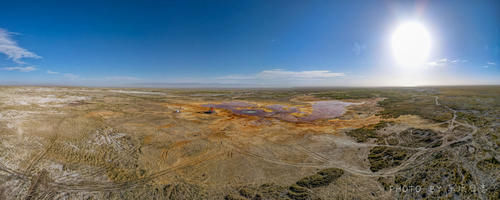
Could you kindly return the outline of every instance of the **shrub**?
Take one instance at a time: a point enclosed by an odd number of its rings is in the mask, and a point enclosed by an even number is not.
[[[319,171],[318,173],[317,173],[311,176],[306,177],[298,181],[297,180],[297,185],[304,187],[311,188],[312,188],[329,185],[332,182],[343,175],[344,171],[342,169],[334,168],[330,168]]]

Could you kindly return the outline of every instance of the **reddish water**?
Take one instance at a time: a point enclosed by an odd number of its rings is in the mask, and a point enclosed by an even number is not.
[[[352,103],[333,100],[334,101],[323,101],[315,102],[312,106],[313,110],[311,114],[304,117],[297,117],[291,114],[294,113],[302,113],[295,107],[290,107],[286,110],[287,106],[280,105],[278,104],[267,106],[267,108],[272,110],[272,112],[267,112],[260,108],[255,104],[243,102],[226,102],[219,104],[206,104],[201,106],[208,107],[212,107],[220,109],[225,109],[229,110],[234,113],[240,115],[254,116],[265,117],[271,117],[286,121],[294,122],[303,121],[312,121],[322,119],[326,119],[335,118],[343,115],[346,110],[345,107],[350,105],[354,103]]]

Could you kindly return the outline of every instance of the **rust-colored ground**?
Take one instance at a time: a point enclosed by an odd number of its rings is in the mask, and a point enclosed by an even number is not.
[[[162,93],[126,93],[125,89],[118,93],[107,89],[49,88],[42,90],[35,88],[2,88],[2,101],[7,102],[49,95],[56,95],[67,99],[43,105],[29,105],[1,104],[0,127],[1,133],[0,154],[0,170],[10,179],[2,179],[0,195],[9,199],[26,197],[25,191],[46,192],[48,197],[57,198],[56,194],[73,198],[82,195],[101,197],[114,192],[129,191],[134,192],[137,188],[169,185],[182,185],[182,191],[204,191],[208,199],[222,199],[228,191],[236,191],[243,186],[268,184],[289,185],[306,176],[313,174],[318,170],[332,167],[344,170],[346,174],[338,180],[345,181],[338,188],[346,188],[348,184],[360,185],[362,189],[349,194],[352,198],[363,197],[377,199],[390,197],[389,193],[383,190],[377,181],[379,177],[393,176],[400,168],[387,169],[377,173],[370,171],[370,164],[367,158],[370,150],[376,146],[375,142],[359,143],[344,133],[354,129],[373,126],[383,120],[393,122],[398,125],[387,131],[400,131],[409,127],[445,132],[450,128],[415,115],[402,115],[397,118],[382,118],[378,113],[383,109],[377,105],[383,98],[348,99],[343,101],[354,104],[345,107],[345,112],[341,115],[330,118],[291,121],[286,117],[275,115],[255,116],[235,113],[230,109],[215,109],[215,113],[206,114],[208,104],[223,104],[229,102],[245,102],[257,106],[234,108],[260,110],[266,113],[277,112],[269,107],[278,104],[284,106],[282,115],[289,115],[301,120],[314,113],[313,103],[325,100],[308,95],[298,95],[287,101],[252,98],[235,100],[231,97],[216,97],[195,91],[166,91]],[[41,177],[44,186],[31,186],[36,177]],[[297,112],[284,114],[295,106]],[[318,190],[319,194],[326,195],[323,190]]]

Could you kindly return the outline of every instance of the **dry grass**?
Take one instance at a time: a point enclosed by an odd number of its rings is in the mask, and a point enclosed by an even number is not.
[[[499,142],[498,129],[498,88],[490,88],[358,89],[219,90],[127,89],[4,87],[0,89],[0,193],[0,199],[19,199],[29,197],[36,199],[256,199],[349,199],[354,198],[373,199],[395,197],[383,188],[390,185],[416,182],[427,184],[433,181],[440,183],[483,183],[489,192],[484,196],[495,195],[495,187],[498,183],[498,147]],[[346,107],[346,112],[340,117],[303,121],[292,121],[274,116],[249,116],[218,108],[214,114],[204,114],[206,104],[219,104],[232,101],[242,101],[254,104],[266,112],[276,111],[268,106],[281,104],[286,112],[295,107],[299,111],[289,114],[297,118],[305,118],[314,112],[313,103],[317,101],[341,99],[355,104]],[[414,166],[426,173],[426,178],[412,170]],[[457,109],[456,123],[450,123],[454,113],[450,109]],[[440,180],[433,178],[447,173],[451,178]],[[434,104],[436,95],[441,101],[441,105]],[[449,160],[435,154],[442,151]],[[349,190],[350,185],[357,185],[358,189]],[[431,171],[426,165],[435,167]],[[181,107],[181,113],[174,112]],[[323,170],[332,167],[337,170]]]

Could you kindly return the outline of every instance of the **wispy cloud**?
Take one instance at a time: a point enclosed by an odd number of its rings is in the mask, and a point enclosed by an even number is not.
[[[496,65],[496,63],[494,62],[486,62],[486,64],[480,67],[485,68],[495,67]]]
[[[359,42],[355,42],[353,45],[352,50],[353,51],[355,55],[359,55],[367,48],[366,45],[358,43]]]
[[[345,82],[349,77],[346,78],[346,74],[338,72],[332,72],[328,70],[318,70],[298,71],[294,71],[282,69],[270,69],[248,74],[232,74],[216,77],[208,77],[189,79],[170,79],[166,82],[162,80],[152,80],[149,82],[143,82],[139,81],[134,83],[144,86],[152,86],[165,85],[175,87],[256,87],[304,87],[327,86],[333,86],[345,84]]]
[[[292,71],[288,71],[280,69],[275,69],[271,70],[267,70],[263,71],[258,74],[258,77],[266,79],[286,78],[289,79],[315,79],[330,78],[342,76],[346,76],[345,75],[344,73],[334,73],[326,70],[306,71],[297,71],[299,72]]]
[[[139,78],[130,76],[117,76],[95,77],[83,77],[79,75],[72,73],[59,72],[55,71],[47,70],[46,72],[47,74],[56,75],[66,79],[65,81],[70,81],[71,83],[75,83],[91,85],[114,85],[116,86],[122,84],[134,83],[142,80],[144,80]]]
[[[428,65],[432,67],[440,66],[444,66],[448,64],[449,62],[450,61],[446,58],[441,58],[443,59],[435,60],[437,61],[428,62]]]
[[[62,75],[65,76],[63,77],[73,80],[78,79],[80,76],[70,73],[66,73]]]
[[[46,73],[49,74],[54,75],[58,75],[63,77],[67,79],[69,79],[73,81],[74,80],[78,80],[76,79],[80,80],[81,79],[80,76],[72,73],[66,73],[54,71],[50,70],[47,70]]]
[[[19,64],[24,64],[24,62],[20,59],[27,58],[42,58],[36,54],[25,49],[19,46],[16,41],[14,41],[11,37],[12,33],[0,28],[0,53],[4,54],[10,59],[15,62]]]
[[[447,58],[443,58],[433,61],[427,63],[427,65],[431,67],[435,67],[446,66],[451,64],[464,63],[468,62],[468,60],[461,59],[457,59],[451,60]]]
[[[47,74],[59,74],[59,72],[48,70],[47,69]]]
[[[456,60],[452,60],[451,63],[464,63],[468,62],[468,60],[458,59],[454,59]]]
[[[255,75],[229,75],[225,76],[218,77],[215,79],[222,80],[252,80],[257,79],[257,76]]]
[[[27,72],[29,72],[37,70],[37,68],[32,66],[27,66],[29,67],[7,67],[1,68],[2,70],[11,71]]]
[[[326,79],[345,76],[345,73],[337,73],[331,72],[327,70],[302,71],[289,71],[281,69],[274,69],[270,70],[265,70],[253,75],[230,75],[216,78],[222,80],[305,80],[322,79]]]
[[[128,76],[108,76],[110,77],[105,77],[104,80],[109,81],[137,81],[141,80],[140,78]]]

